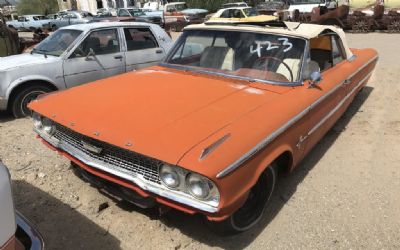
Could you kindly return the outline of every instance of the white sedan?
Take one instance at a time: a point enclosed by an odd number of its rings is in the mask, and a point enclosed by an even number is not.
[[[16,118],[31,115],[26,105],[40,94],[72,87],[89,82],[138,69],[158,64],[163,59],[170,49],[173,43],[169,35],[157,25],[146,23],[133,23],[110,22],[106,23],[94,23],[82,25],[74,25],[62,28],[58,30],[35,47],[30,54],[24,54],[0,58],[0,110],[10,110]]]

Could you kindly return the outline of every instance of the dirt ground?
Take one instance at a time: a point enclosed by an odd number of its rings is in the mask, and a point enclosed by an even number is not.
[[[374,33],[370,34],[349,34],[348,39],[352,47],[372,47],[378,49],[380,60],[376,70],[367,87],[358,95],[348,111],[291,175],[281,178],[268,210],[260,224],[252,230],[234,237],[220,238],[211,233],[203,223],[200,216],[189,216],[179,212],[172,211],[160,217],[156,210],[143,210],[106,196],[77,178],[72,172],[68,161],[48,149],[36,139],[29,119],[14,120],[8,115],[0,113],[0,158],[11,169],[16,207],[34,223],[44,236],[48,249],[206,249],[211,248],[248,249],[400,249],[400,55],[397,50],[400,39],[400,35]]]

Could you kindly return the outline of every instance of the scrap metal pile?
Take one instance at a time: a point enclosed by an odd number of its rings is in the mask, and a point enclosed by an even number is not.
[[[286,20],[326,25],[335,25],[345,30],[359,33],[363,33],[380,30],[392,33],[400,33],[400,0],[396,0],[388,1],[378,0],[372,3],[364,0],[347,0],[342,4],[337,7],[335,5],[336,1],[328,0],[319,2],[314,5],[310,2],[310,4],[297,4],[296,1],[279,1],[275,0],[273,1],[285,3],[275,10],[274,15],[278,16],[282,20]],[[257,6],[258,8],[265,12],[265,4]],[[308,10],[303,6],[309,6]]]

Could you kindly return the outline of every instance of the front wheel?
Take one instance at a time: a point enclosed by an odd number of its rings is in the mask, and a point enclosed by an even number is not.
[[[15,96],[11,105],[11,110],[15,118],[23,118],[21,117],[31,116],[32,111],[28,108],[28,104],[32,101],[36,99],[39,95],[50,92],[53,90],[48,87],[44,86],[32,86],[25,88],[18,92]]]
[[[227,219],[220,222],[216,222],[208,221],[210,228],[218,234],[223,235],[231,235],[243,232],[249,229],[258,223],[261,219],[268,202],[274,190],[277,174],[277,168],[275,164],[268,167],[262,174],[259,178],[257,182],[252,188],[249,193],[246,201],[242,207],[240,208]]]

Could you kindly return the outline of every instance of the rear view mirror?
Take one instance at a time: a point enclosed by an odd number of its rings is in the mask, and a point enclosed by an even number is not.
[[[310,81],[310,86],[308,87],[314,87],[322,80],[322,76],[320,72],[319,64],[318,63],[314,61],[310,61],[307,66],[306,70],[305,71],[305,79]]]
[[[310,76],[310,85],[315,86],[319,83],[322,79],[321,73],[318,71],[314,71],[316,72],[312,72]]]

